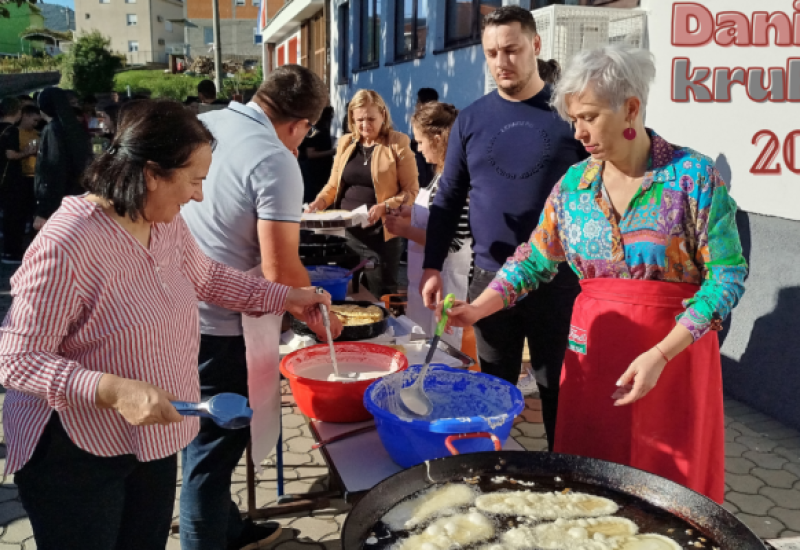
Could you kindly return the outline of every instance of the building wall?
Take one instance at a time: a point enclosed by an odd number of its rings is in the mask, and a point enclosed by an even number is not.
[[[243,0],[243,5],[237,5],[235,0],[219,0],[219,13],[221,21],[232,19],[247,19],[253,21],[254,27],[258,15],[259,7],[259,0]],[[186,17],[191,21],[198,19],[212,19],[212,3],[207,0],[187,0],[186,7]]]
[[[27,2],[18,7],[14,1],[5,5],[11,16],[7,18],[0,18],[0,54],[16,55],[20,53],[25,54],[31,54],[31,48],[43,50],[43,43],[39,41],[20,40],[19,33],[30,27],[44,28],[44,17]]]
[[[254,44],[253,30],[256,26],[256,17],[251,19],[239,20],[224,19],[220,21],[221,41],[221,49],[223,61],[227,55],[241,55],[252,56],[260,61],[262,54],[261,45]],[[212,29],[212,19],[204,19],[194,18],[186,27],[185,35],[189,50],[189,54],[193,56],[202,55],[210,56],[210,46],[204,42],[204,28]]]
[[[184,39],[183,24],[171,22],[169,20],[182,20],[184,8],[183,3],[176,0],[153,0],[153,6],[150,20],[153,57],[152,61],[159,62],[167,62],[167,45],[178,43],[182,43]],[[171,31],[167,29],[171,23]],[[160,45],[159,41],[163,41]]]

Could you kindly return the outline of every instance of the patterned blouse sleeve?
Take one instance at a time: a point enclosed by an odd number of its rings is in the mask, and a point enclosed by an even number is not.
[[[520,297],[537,288],[540,284],[550,282],[557,273],[558,265],[567,260],[559,230],[559,198],[561,190],[561,181],[554,188],[546,203],[538,225],[531,236],[530,241],[519,246],[513,256],[509,258],[490,285],[491,289],[502,295],[506,309],[514,304]]]
[[[696,341],[708,332],[716,314],[720,320],[725,319],[740,300],[744,292],[744,282],[748,269],[746,261],[743,256],[736,220],[737,205],[729,195],[723,179],[713,166],[709,165],[707,169],[709,173],[706,185],[701,185],[698,201],[696,226],[697,238],[697,251],[695,260],[703,275],[703,281],[700,290],[691,298],[684,302],[685,311],[676,320],[688,329]]]

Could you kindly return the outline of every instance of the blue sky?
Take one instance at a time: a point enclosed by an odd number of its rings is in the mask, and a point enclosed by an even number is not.
[[[74,9],[74,0],[46,0],[45,4],[46,3],[51,4],[56,4],[70,7],[70,8]],[[41,2],[41,0],[36,1]]]

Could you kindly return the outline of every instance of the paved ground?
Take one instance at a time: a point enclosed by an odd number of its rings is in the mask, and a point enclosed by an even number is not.
[[[726,398],[726,506],[762,537],[769,538],[800,536],[800,434],[738,402]],[[327,482],[327,471],[319,451],[309,451],[312,440],[303,416],[292,405],[283,409],[286,493],[301,493],[324,489]],[[285,527],[283,536],[268,547],[282,550],[339,549],[339,535],[349,507],[341,501],[333,500],[329,509],[283,517],[277,520]],[[0,550],[31,550],[36,548],[29,522],[19,500],[12,476],[6,476],[0,486]],[[529,399],[527,408],[517,420],[512,434],[527,450],[540,451],[546,447],[539,400]],[[256,498],[258,506],[273,504],[276,500],[275,468],[270,465],[257,483]],[[240,505],[243,509],[246,502],[245,471],[242,463],[234,475],[233,490]],[[0,315],[4,315],[10,301],[8,290],[8,269],[4,267],[0,273]],[[0,444],[0,467],[5,465],[5,439]],[[167,548],[177,550],[180,546],[177,538],[171,538]],[[174,512],[177,517],[178,501]]]

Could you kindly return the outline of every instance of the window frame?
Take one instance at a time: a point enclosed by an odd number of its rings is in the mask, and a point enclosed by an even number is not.
[[[486,0],[471,0],[472,27],[470,36],[468,37],[451,39],[449,35],[450,11],[450,7],[451,1],[458,1],[456,0],[445,0],[444,11],[444,46],[443,51],[446,51],[463,47],[472,46],[481,43],[481,31],[482,19],[480,16],[480,6]]]
[[[99,0],[99,3],[102,4],[109,4],[112,2],[109,0]]]
[[[138,14],[126,14],[126,26],[130,27],[131,26],[138,26]]]
[[[208,46],[209,44],[213,44],[213,27],[211,26],[204,26],[200,28],[202,28],[203,36],[203,41],[204,45]],[[210,40],[208,43],[206,40],[206,29],[209,29],[210,36]]]
[[[165,32],[169,32],[172,33],[174,28],[173,25],[172,21],[166,20],[164,22]]]
[[[345,2],[337,6],[337,13],[339,25],[339,38],[338,49],[339,53],[338,74],[337,84],[341,85],[345,85],[349,83],[349,47],[351,38],[350,34],[350,2]]]
[[[256,45],[263,45],[263,36],[259,31],[258,27],[254,27],[253,30],[253,44]]]
[[[374,69],[380,66],[380,43],[381,39],[380,22],[378,11],[381,0],[360,0],[359,21],[359,35],[358,68],[352,72]],[[374,15],[372,25],[372,34],[374,41],[372,54],[376,57],[373,61],[366,62],[363,55],[364,49],[364,41],[367,40],[365,31],[368,26],[364,24],[365,14],[367,19],[369,19],[369,6],[372,2],[373,11]]]
[[[139,41],[137,40],[129,40],[128,43],[128,53],[138,53],[139,51]],[[131,49],[133,44],[136,44],[135,49]]]
[[[419,3],[425,0],[395,0],[395,10],[394,61],[397,62],[407,61],[424,58],[426,50],[426,44],[419,44],[419,38],[418,34],[419,24]],[[412,45],[410,51],[400,50],[398,46],[401,37],[403,37],[403,45],[405,42],[404,38],[405,16],[404,9],[407,1],[412,2]],[[431,10],[429,5],[428,10]]]

